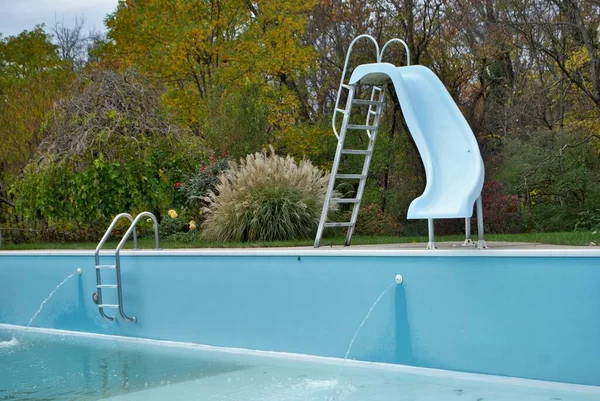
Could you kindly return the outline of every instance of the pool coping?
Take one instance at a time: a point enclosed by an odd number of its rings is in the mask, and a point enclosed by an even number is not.
[[[124,256],[147,256],[170,257],[176,256],[239,257],[262,257],[266,256],[277,257],[557,257],[600,258],[600,247],[561,247],[526,249],[466,249],[462,248],[429,250],[423,249],[393,249],[391,245],[386,245],[384,249],[375,247],[329,247],[313,248],[307,247],[285,248],[219,248],[144,250],[125,250],[120,253]],[[0,257],[5,256],[93,256],[95,250],[0,250]],[[107,256],[113,255],[115,251],[105,250],[100,253]]]

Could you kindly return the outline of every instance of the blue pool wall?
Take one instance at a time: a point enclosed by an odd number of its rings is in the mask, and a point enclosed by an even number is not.
[[[92,252],[0,252],[0,324],[26,325],[43,300],[58,283],[79,267],[84,271],[59,289],[32,325],[37,327],[254,349],[337,357],[343,357],[356,330],[376,298],[388,288],[354,343],[350,358],[371,361],[600,386],[600,252],[496,252],[492,251],[376,252],[283,250],[279,251],[258,251],[128,252],[122,258],[123,291],[125,312],[138,318],[138,323],[102,320],[91,298],[96,286],[94,261]],[[105,303],[116,303],[109,290],[105,290]],[[112,283],[111,271],[102,271],[105,283]],[[395,274],[403,274],[403,285],[394,285]],[[102,263],[110,263],[110,257],[104,255]]]

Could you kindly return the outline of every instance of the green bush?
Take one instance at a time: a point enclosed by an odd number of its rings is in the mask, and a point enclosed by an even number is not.
[[[202,213],[202,208],[206,206],[206,202],[204,200],[210,191],[214,190],[215,186],[218,182],[219,175],[229,168],[228,161],[224,152],[220,158],[209,157],[208,162],[201,165],[194,174],[187,178],[181,186],[181,190],[185,198],[186,204],[192,209],[192,213],[196,221],[201,221]]]
[[[230,163],[230,169],[221,175],[214,191],[210,192],[206,199],[208,205],[205,209],[206,219],[203,225],[203,235],[207,240],[222,241],[269,241],[308,238],[314,235],[318,224],[329,179],[328,174],[312,165],[310,161],[304,160],[297,164],[290,156],[280,157],[271,149],[270,155],[265,149],[260,153],[250,154],[238,164]]]
[[[578,218],[574,228],[577,231],[600,231],[600,208],[596,208],[598,209],[584,211],[579,213],[579,218]]]
[[[522,137],[505,140],[502,151],[505,160],[494,175],[498,181],[503,182],[507,194],[517,196],[522,202],[523,228],[536,231],[571,231],[581,217],[580,212],[597,209],[600,200],[600,181],[598,175],[600,164],[596,142],[584,142],[577,146],[571,146],[581,141],[585,134],[580,132],[538,131]]]
[[[17,214],[23,219],[30,221],[42,221],[44,225],[63,231],[79,231],[83,229],[96,232],[104,230],[114,215],[122,212],[137,213],[146,210],[152,211],[160,217],[160,210],[167,210],[177,203],[178,189],[176,184],[180,178],[188,173],[191,168],[188,162],[193,153],[189,145],[175,143],[160,138],[129,144],[121,143],[122,160],[107,160],[102,152],[90,162],[85,157],[73,156],[60,161],[52,161],[40,166],[30,165],[12,190],[15,194]],[[109,146],[115,146],[114,138]]]
[[[181,190],[181,179],[192,173],[196,164],[195,160],[202,150],[199,140],[188,132],[172,125],[160,106],[161,91],[152,87],[146,78],[132,70],[122,74],[109,71],[99,71],[90,75],[82,74],[71,89],[69,96],[59,101],[43,127],[44,138],[38,150],[41,158],[31,162],[11,189],[15,199],[15,212],[19,220],[37,228],[51,236],[68,240],[87,239],[90,235],[97,238],[116,214],[123,212],[135,214],[145,210],[154,212],[160,220],[161,211],[183,206],[185,199]]]
[[[360,211],[356,228],[356,233],[362,235],[387,235],[396,236],[400,234],[401,228],[399,221],[398,216],[386,211],[382,211],[380,205],[376,203],[369,203],[371,204],[362,205]],[[349,221],[350,217],[345,220]]]

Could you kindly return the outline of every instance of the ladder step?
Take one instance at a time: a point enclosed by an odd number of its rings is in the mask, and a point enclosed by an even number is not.
[[[351,87],[351,86],[346,84],[342,84],[341,87],[346,89],[350,89]]]
[[[101,308],[119,308],[119,305],[117,304],[99,304],[98,307]]]
[[[97,288],[116,288],[114,289],[118,288],[118,285],[114,284],[100,284],[102,285],[97,285]]]
[[[345,227],[350,227],[354,226],[354,223],[348,222],[331,222],[327,223],[327,221],[324,225],[325,228]]]
[[[341,179],[366,179],[367,177],[367,175],[357,174],[336,174],[336,176],[334,177]]]
[[[344,204],[355,204],[360,202],[360,199],[354,198],[332,198],[331,197],[330,202]]]
[[[362,155],[370,155],[372,152],[368,150],[356,150],[348,149],[344,149],[340,152],[343,154]]]
[[[366,125],[348,124],[347,127],[347,129],[360,130],[377,130],[378,126]]]
[[[116,265],[96,265],[96,269],[115,269],[116,267]]]
[[[354,99],[352,104],[367,105],[379,106],[383,104],[383,102],[370,100],[362,99]]]

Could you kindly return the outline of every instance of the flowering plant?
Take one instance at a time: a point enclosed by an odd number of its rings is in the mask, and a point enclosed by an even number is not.
[[[182,186],[182,191],[187,200],[188,205],[193,208],[193,213],[197,220],[201,219],[202,213],[202,209],[205,205],[204,199],[211,190],[213,190],[218,182],[218,178],[220,174],[229,169],[229,164],[226,153],[222,153],[221,157],[216,157],[210,156],[208,162],[199,166],[197,172],[188,179]]]

